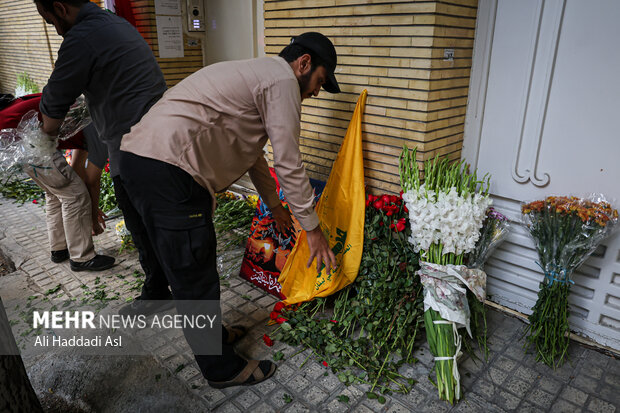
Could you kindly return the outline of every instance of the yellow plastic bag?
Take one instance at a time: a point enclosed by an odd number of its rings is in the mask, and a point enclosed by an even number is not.
[[[309,249],[305,230],[300,233],[294,248],[290,254],[279,278],[286,304],[293,304],[311,300],[316,297],[324,297],[332,294],[353,282],[357,276],[362,255],[365,217],[365,193],[362,145],[362,129],[361,122],[368,91],[364,90],[360,96],[341,147],[321,197],[316,208],[322,230],[337,260],[337,269],[327,273],[324,266],[318,276],[315,261],[308,269],[306,266],[309,255]]]

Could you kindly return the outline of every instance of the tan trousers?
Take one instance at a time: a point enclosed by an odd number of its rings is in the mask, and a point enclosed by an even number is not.
[[[95,253],[92,238],[91,201],[86,187],[84,183],[66,161],[60,152],[55,152],[52,163],[40,166],[29,164],[23,166],[24,171],[46,192],[46,218],[51,252],[68,249],[71,260],[78,262],[85,262],[95,257]]]

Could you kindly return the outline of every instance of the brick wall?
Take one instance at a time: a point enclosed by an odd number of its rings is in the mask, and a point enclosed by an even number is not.
[[[322,90],[319,97],[305,100],[303,105],[301,143],[303,157],[309,174],[316,178],[326,180],[343,138],[358,97],[363,89],[369,90],[363,125],[365,171],[366,183],[372,192],[399,192],[398,157],[404,144],[418,147],[419,162],[440,153],[459,159],[462,144],[474,34],[477,0],[424,1],[312,0],[277,1],[266,0],[264,6],[265,14],[265,41],[267,54],[277,54],[290,41],[290,37],[307,31],[320,31],[332,40],[338,53],[337,77],[343,92],[334,96]],[[454,61],[444,61],[444,49],[454,49]]]
[[[62,39],[56,32],[53,26],[47,25],[37,12],[35,4],[32,0],[0,0],[0,69],[0,93],[13,93],[16,85],[17,75],[25,71],[34,79],[41,89],[45,86],[52,71]],[[159,59],[154,4],[154,0],[131,0],[137,23],[138,29],[149,44],[154,52],[169,88],[190,74],[203,67],[202,39],[197,38],[197,44],[193,46],[188,46],[188,38],[184,34],[185,58],[175,59]],[[101,6],[101,1],[93,1]]]
[[[62,37],[57,34],[53,26],[47,25],[38,13],[33,0],[0,0],[0,93],[14,93],[18,73],[27,72],[41,90],[46,84],[57,56],[57,52],[62,41]]]

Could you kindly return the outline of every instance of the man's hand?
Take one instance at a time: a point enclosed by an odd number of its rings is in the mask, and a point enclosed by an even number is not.
[[[320,272],[322,264],[325,264],[327,273],[331,272],[332,269],[336,269],[337,265],[335,255],[329,246],[328,242],[322,232],[320,226],[315,227],[317,228],[307,232],[307,238],[310,251],[310,255],[306,267],[310,267],[315,258],[317,262],[317,273]]]
[[[105,220],[108,217],[99,209],[97,209],[96,213],[95,213],[92,225],[92,235],[94,236],[98,235],[102,233],[106,227]]]
[[[284,233],[288,232],[293,224],[291,218],[291,214],[289,210],[284,208],[280,203],[277,207],[271,208],[271,212],[276,224],[276,227],[279,232]]]
[[[59,119],[51,118],[41,112],[41,116],[43,120],[43,124],[41,128],[43,132],[54,137],[58,135],[59,129],[64,119]]]

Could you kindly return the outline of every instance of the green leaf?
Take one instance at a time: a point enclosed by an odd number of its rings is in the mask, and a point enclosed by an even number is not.
[[[372,392],[367,392],[366,394],[368,399],[377,399],[378,397],[378,395],[376,393]]]
[[[284,353],[281,351],[277,351],[273,356],[273,360],[276,361],[283,360],[284,358]]]
[[[349,402],[349,397],[345,395],[339,395],[337,398],[338,401],[345,404]]]
[[[292,402],[293,400],[293,399],[289,394],[285,393],[284,392],[283,397],[284,402],[288,404]]]

